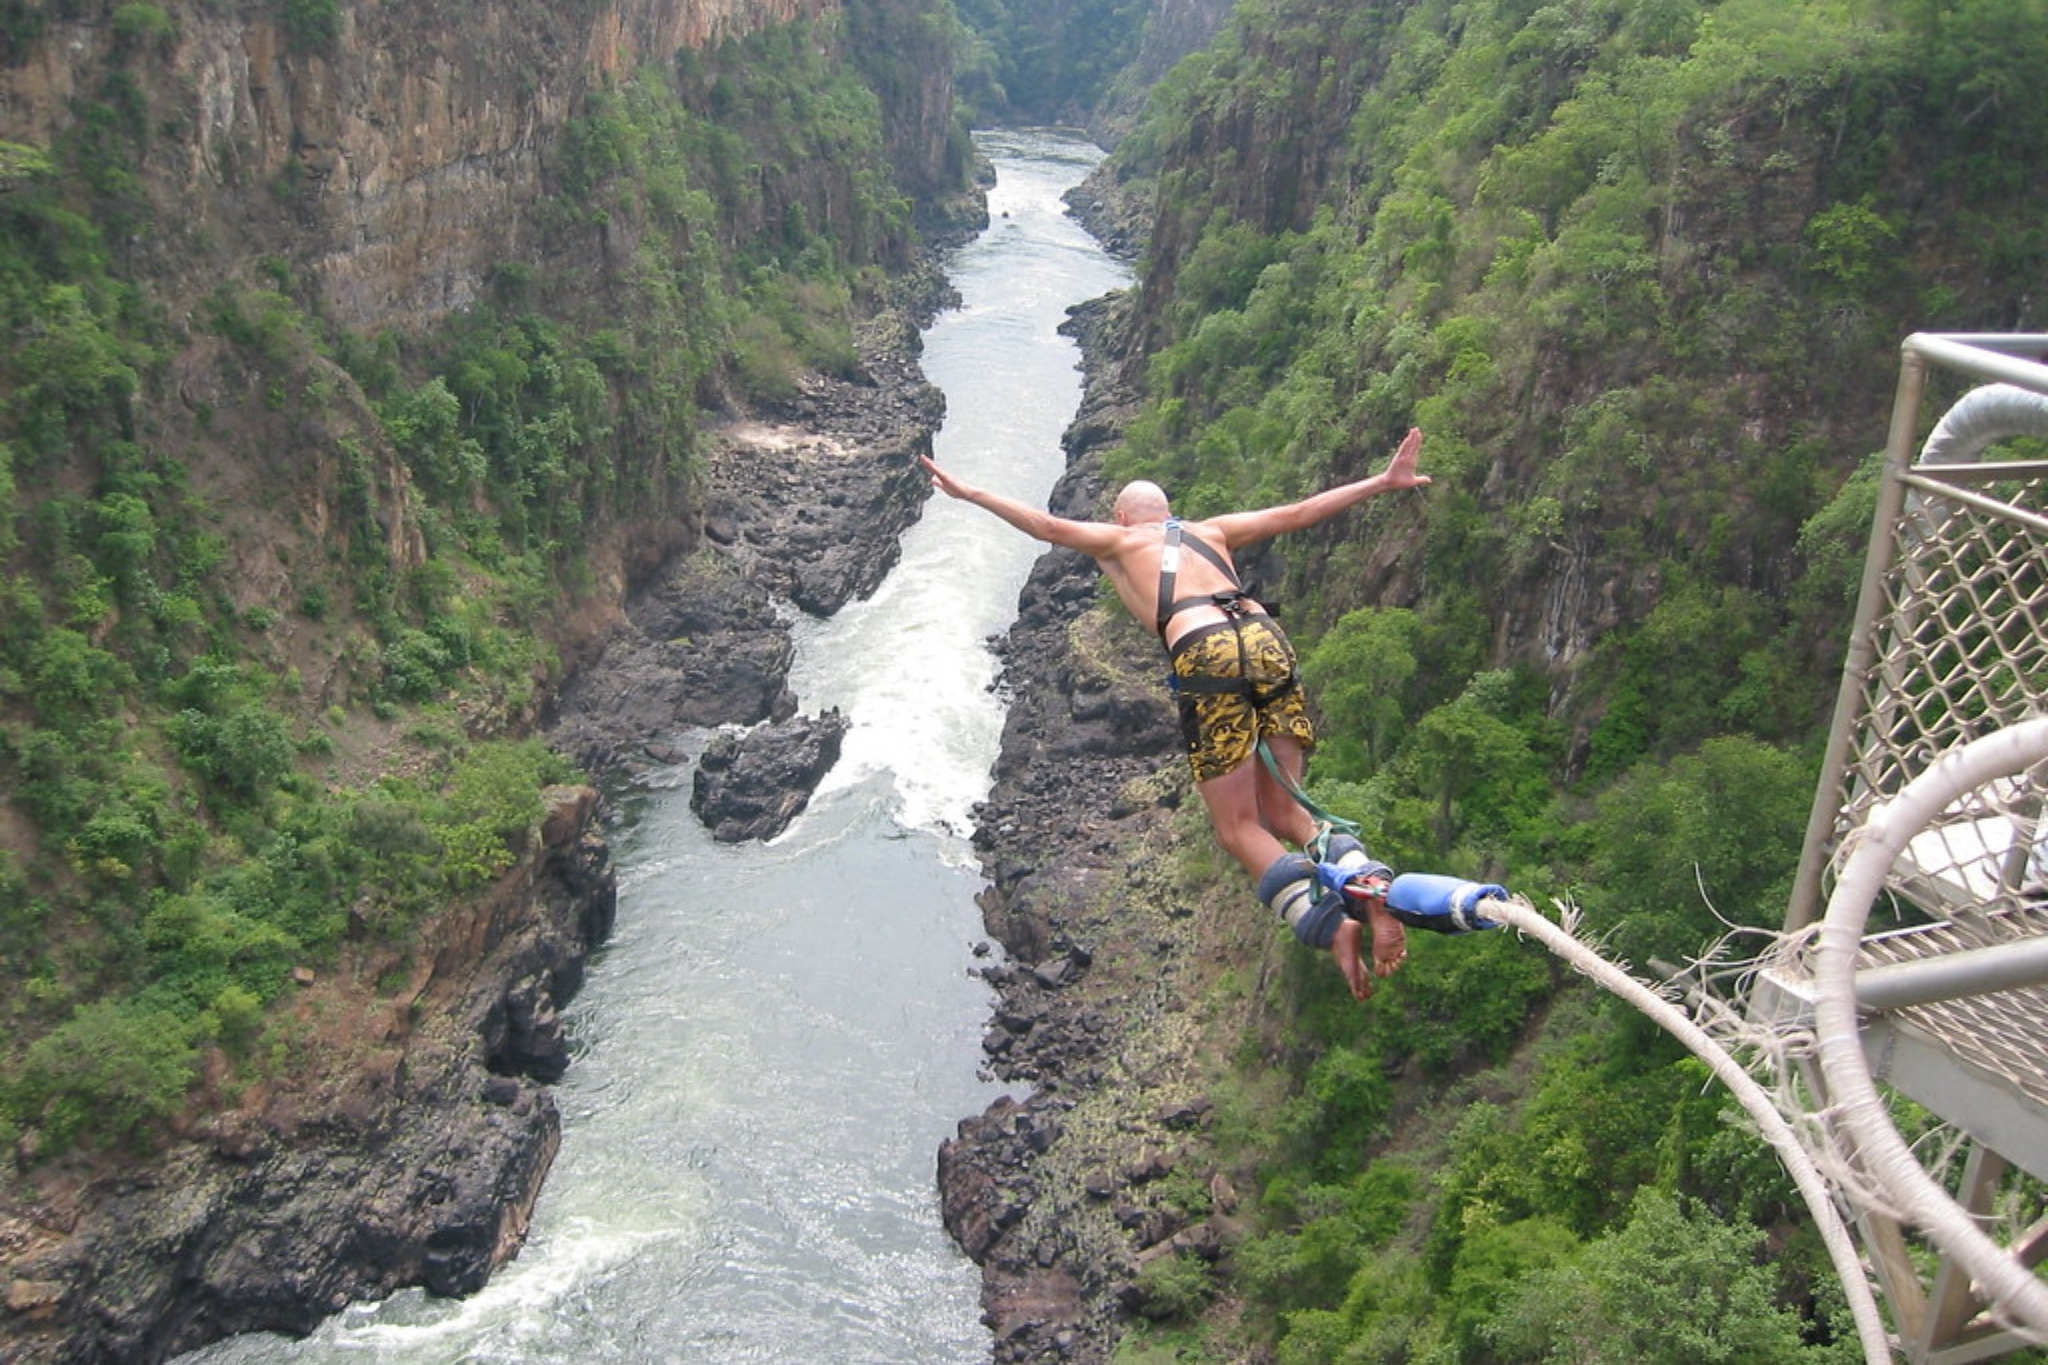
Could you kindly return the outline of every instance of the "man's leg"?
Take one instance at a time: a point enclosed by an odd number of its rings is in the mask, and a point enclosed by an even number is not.
[[[1304,944],[1329,950],[1354,996],[1363,1002],[1373,994],[1373,974],[1386,975],[1393,969],[1378,960],[1378,922],[1385,914],[1374,915],[1374,963],[1366,966],[1362,927],[1349,919],[1339,893],[1326,890],[1317,880],[1315,864],[1304,854],[1287,850],[1262,817],[1260,796],[1263,783],[1272,781],[1256,758],[1224,775],[1198,783],[1218,841],[1253,877],[1259,899],[1283,919]],[[1310,819],[1290,831],[1290,837],[1304,843],[1314,830]]]
[[[1202,781],[1197,787],[1208,811],[1215,836],[1222,848],[1238,861],[1252,879],[1257,880],[1286,849],[1262,819],[1260,780],[1262,769],[1255,758],[1218,777]]]
[[[1250,764],[1256,771],[1258,817],[1262,825],[1283,843],[1306,849],[1316,830],[1315,820],[1268,768],[1263,759],[1255,754]],[[1267,737],[1266,742],[1288,782],[1299,788],[1305,771],[1305,756],[1301,743],[1291,735],[1275,734]]]
[[[1340,893],[1328,891],[1318,883],[1315,863],[1303,853],[1289,851],[1275,831],[1276,824],[1296,843],[1305,844],[1314,833],[1314,821],[1265,770],[1251,743],[1259,724],[1243,698],[1183,696],[1183,726],[1201,793],[1216,839],[1254,881],[1259,899],[1279,916],[1303,943],[1330,951],[1356,999],[1365,1000],[1373,993],[1373,971],[1364,961],[1361,927],[1349,919]],[[1303,751],[1300,742],[1285,736],[1283,766],[1291,760],[1298,781]]]

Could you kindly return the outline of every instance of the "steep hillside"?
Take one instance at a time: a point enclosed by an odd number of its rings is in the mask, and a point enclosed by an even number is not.
[[[1456,655],[1424,661],[1448,688],[1476,667],[1525,666],[1542,675],[1575,735],[1572,771],[1692,744],[1709,731],[1679,718],[1631,739],[1594,733],[1618,700],[1655,710],[1658,698],[1627,696],[1622,675],[1660,666],[1640,627],[1660,609],[1700,611],[1728,644],[1720,692],[1742,690],[1744,666],[1800,675],[1826,670],[1837,649],[1841,585],[1808,582],[1800,532],[1881,440],[1898,339],[1913,329],[2024,330],[2048,259],[2039,229],[2041,153],[2023,134],[2042,110],[2021,71],[2043,42],[2040,15],[2008,4],[1817,7],[1727,3],[1327,7],[1295,0],[1241,6],[1228,40],[1175,76],[1153,124],[1120,159],[1152,161],[1159,191],[1140,309],[1154,417],[1136,441],[1138,464],[1224,498],[1301,486],[1355,468],[1415,419],[1427,429],[1439,488],[1420,542],[1340,565],[1319,554],[1289,586],[1318,602],[1318,626],[1361,603],[1415,603],[1425,583]],[[1782,740],[1813,724],[1813,694],[1795,689],[1736,718],[1739,727]],[[1265,451],[1255,474],[1230,451]]]
[[[1285,539],[1250,565],[1261,598],[1280,602],[1322,724],[1310,791],[1395,867],[1504,880],[1542,905],[1569,899],[1615,958],[1681,965],[1782,917],[1871,510],[1867,460],[1883,441],[1901,336],[1922,329],[2039,331],[2044,156],[2028,132],[2040,122],[2048,11],[2009,0],[1785,5],[1774,0],[1427,0],[1385,5],[1245,0],[1219,42],[1174,69],[1113,157],[1098,199],[1151,195],[1141,286],[1095,335],[1107,359],[1058,510],[1086,517],[1126,477],[1157,478],[1190,516],[1280,502],[1378,468],[1413,422],[1433,486]],[[1689,1056],[1507,935],[1411,936],[1411,960],[1362,1008],[1266,914],[1215,851],[1142,680],[1116,671],[1125,652],[1082,564],[1036,580],[1011,669],[1017,737],[980,834],[996,878],[987,918],[1016,956],[991,1053],[1035,1090],[968,1123],[945,1155],[952,1225],[986,1265],[1000,1359],[1147,1362],[1839,1362],[1861,1355],[1789,1182]]]

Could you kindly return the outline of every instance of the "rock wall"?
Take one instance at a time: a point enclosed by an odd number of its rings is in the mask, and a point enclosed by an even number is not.
[[[310,43],[282,25],[275,5],[169,5],[176,36],[144,45],[122,35],[111,4],[92,6],[50,26],[15,65],[0,66],[0,139],[47,147],[70,127],[80,97],[95,96],[110,69],[122,71],[147,93],[158,132],[146,138],[147,177],[163,232],[141,247],[160,258],[151,274],[171,278],[204,262],[284,255],[318,278],[334,319],[351,328],[411,327],[474,302],[493,266],[530,257],[531,210],[543,199],[542,159],[588,93],[687,49],[838,11],[838,0],[619,0],[599,6],[545,5],[535,0],[389,5],[344,3],[333,39]]]

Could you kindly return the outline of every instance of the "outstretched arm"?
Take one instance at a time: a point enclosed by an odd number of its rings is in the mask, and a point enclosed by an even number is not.
[[[1430,477],[1418,473],[1416,467],[1423,438],[1419,428],[1411,428],[1384,470],[1368,478],[1319,492],[1292,504],[1210,518],[1204,524],[1220,533],[1229,547],[1235,548],[1312,526],[1381,493],[1429,485]]]
[[[1113,551],[1119,540],[1122,529],[1110,523],[1077,521],[1059,517],[1011,498],[976,487],[949,473],[928,456],[920,456],[920,461],[931,474],[934,487],[952,497],[982,507],[1017,529],[1037,539],[1099,557]]]

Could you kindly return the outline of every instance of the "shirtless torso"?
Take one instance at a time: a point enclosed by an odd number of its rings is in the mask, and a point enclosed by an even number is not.
[[[1126,526],[1114,550],[1093,556],[1128,611],[1141,622],[1152,625],[1157,612],[1166,527],[1163,522]],[[1160,638],[1169,649],[1186,635],[1200,627],[1229,619],[1223,609],[1211,602],[1196,600],[1235,589],[1239,585],[1201,554],[1184,550],[1177,559],[1174,598],[1184,604],[1170,615]],[[1229,548],[1204,522],[1182,522],[1182,535],[1189,539],[1200,539],[1235,568]],[[1242,609],[1261,614],[1265,608],[1252,597],[1241,598]]]

